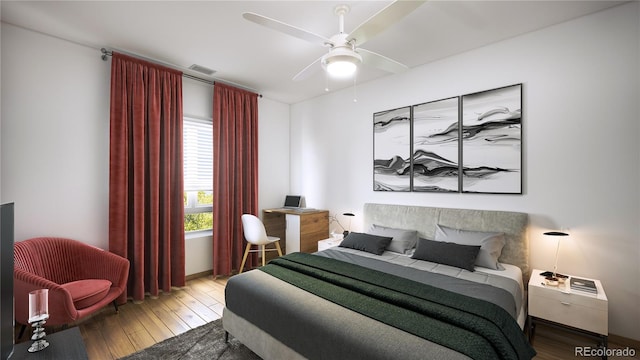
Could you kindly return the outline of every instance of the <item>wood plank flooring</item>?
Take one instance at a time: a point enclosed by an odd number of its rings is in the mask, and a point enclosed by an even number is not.
[[[130,354],[164,340],[221,317],[224,304],[224,289],[227,279],[223,278],[215,279],[211,276],[204,276],[188,281],[186,287],[155,298],[147,298],[143,303],[137,304],[130,302],[120,306],[120,313],[116,314],[113,307],[108,307],[93,317],[83,321],[78,325],[84,340],[90,360],[113,360]],[[536,360],[576,359],[574,350],[575,346],[594,346],[595,342],[582,336],[570,334],[539,324],[536,331],[534,346],[538,353]],[[640,347],[637,342],[626,343],[617,338],[610,338],[609,343],[610,348],[623,348],[627,346],[635,347],[636,356],[630,359],[640,359]]]

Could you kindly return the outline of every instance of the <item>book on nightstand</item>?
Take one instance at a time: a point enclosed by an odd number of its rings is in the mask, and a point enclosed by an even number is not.
[[[573,290],[583,291],[596,294],[597,292],[597,288],[595,282],[591,280],[572,277],[570,280],[570,288]]]

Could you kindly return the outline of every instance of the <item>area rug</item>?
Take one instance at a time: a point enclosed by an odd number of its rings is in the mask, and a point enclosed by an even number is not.
[[[174,337],[165,340],[150,347],[120,359],[123,360],[162,359],[205,360],[213,359],[218,360],[260,360],[258,356],[237,340],[233,336],[229,336],[229,342],[225,342],[221,319],[209,323],[201,326]]]

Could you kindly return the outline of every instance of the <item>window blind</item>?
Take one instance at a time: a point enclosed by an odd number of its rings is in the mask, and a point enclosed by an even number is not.
[[[213,165],[212,122],[209,120],[204,120],[184,117],[183,127],[184,171],[184,191],[196,191],[200,190],[211,191],[213,186]]]

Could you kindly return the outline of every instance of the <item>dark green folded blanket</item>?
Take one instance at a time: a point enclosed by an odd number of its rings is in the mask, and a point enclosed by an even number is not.
[[[530,359],[536,354],[516,322],[504,309],[490,302],[473,298],[382,272],[337,260],[303,253],[293,253],[272,261],[260,270],[302,289],[354,311],[433,342],[452,349],[475,359]]]

